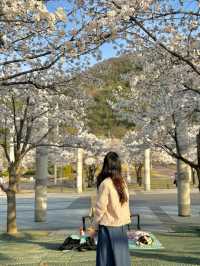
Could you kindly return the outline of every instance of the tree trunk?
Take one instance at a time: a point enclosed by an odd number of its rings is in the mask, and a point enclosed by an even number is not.
[[[12,235],[17,233],[16,213],[16,174],[16,170],[13,164],[12,162],[12,164],[9,168],[8,173],[9,171],[9,186],[6,190],[7,200],[7,233]]]
[[[188,166],[181,160],[177,160],[178,180],[177,188],[178,192],[178,215],[181,216],[190,216],[191,212],[190,190],[190,185],[188,171]],[[183,157],[187,157],[188,145],[189,145],[188,140],[188,132],[187,123],[185,123],[184,117],[178,117],[178,118],[176,130],[177,138],[177,144],[176,142],[177,148],[177,153],[182,155]]]
[[[143,164],[141,163],[137,165],[136,163],[135,167],[135,171],[136,175],[137,183],[139,186],[142,186],[142,172]]]
[[[184,161],[178,160],[178,183],[177,187],[178,191],[178,215],[181,216],[190,216],[191,209],[190,206],[190,185],[188,173],[187,169],[187,165],[183,162]]]
[[[7,223],[7,233],[12,235],[17,233],[16,213],[16,195],[15,191],[7,191]]]
[[[93,186],[94,184],[95,173],[96,169],[95,165],[89,165],[87,168],[87,174],[88,186],[89,188]]]
[[[193,168],[192,169],[192,182],[193,186],[196,186],[197,184],[197,180],[196,176],[197,174],[197,170]]]
[[[16,171],[16,192],[19,193],[20,191],[20,171],[18,171],[20,170]]]

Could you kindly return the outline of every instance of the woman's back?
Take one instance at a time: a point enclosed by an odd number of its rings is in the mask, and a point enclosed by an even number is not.
[[[97,253],[96,266],[131,266],[128,246],[127,229],[126,224],[130,223],[129,197],[128,193],[128,189],[124,179],[122,178],[121,169],[121,162],[119,156],[114,152],[110,152],[105,156],[102,169],[100,173],[97,178],[97,188],[98,190],[96,207],[95,214],[95,219],[97,224],[99,224],[98,229],[98,236]]]
[[[95,216],[96,223],[98,223],[102,225],[113,226],[119,226],[127,224],[131,223],[130,222],[130,218],[129,201],[128,190],[126,186],[124,187],[128,200],[122,204],[120,201],[118,193],[113,183],[112,179],[108,177],[100,184],[98,191],[96,207]]]

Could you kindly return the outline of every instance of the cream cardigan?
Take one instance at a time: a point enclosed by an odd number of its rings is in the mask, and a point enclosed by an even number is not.
[[[130,218],[129,199],[128,189],[126,189],[128,198],[128,201],[121,205],[118,194],[115,188],[111,179],[112,178],[106,178],[100,185],[98,191],[96,204],[95,211],[95,223],[97,224],[109,226],[120,226],[128,224],[131,222]]]

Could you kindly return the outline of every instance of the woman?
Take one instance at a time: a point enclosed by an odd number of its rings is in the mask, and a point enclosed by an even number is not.
[[[98,192],[96,205],[95,212],[95,221],[98,226],[98,242],[97,247],[96,266],[131,266],[130,257],[128,249],[128,243],[126,225],[130,223],[129,197],[126,183],[121,174],[121,164],[119,156],[114,152],[109,152],[104,159],[103,167],[100,173],[97,178],[97,186]]]

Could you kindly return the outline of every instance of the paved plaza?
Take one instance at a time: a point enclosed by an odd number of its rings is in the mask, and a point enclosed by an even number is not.
[[[17,195],[17,222],[19,231],[24,232],[25,238],[4,239],[0,240],[0,266],[6,265],[37,266],[35,265],[45,266],[49,265],[62,266],[84,265],[86,266],[95,265],[95,252],[92,251],[84,253],[74,252],[60,252],[57,248],[63,241],[65,237],[71,233],[78,233],[82,216],[87,215],[90,205],[90,195],[87,193],[80,196],[73,194],[68,195],[64,194],[48,194],[48,200],[47,221],[43,223],[38,223],[34,222],[34,194]],[[196,228],[200,225],[200,216],[199,195],[198,191],[194,191],[191,195],[192,209],[192,215],[189,217],[179,217],[177,214],[176,199],[177,195],[175,190],[165,191],[158,190],[147,193],[143,192],[132,193],[130,200],[130,205],[132,213],[139,213],[141,218],[141,226],[142,230],[154,232],[166,249],[160,253],[150,252],[145,252],[141,253],[135,252],[132,253],[132,261],[134,266],[157,265],[200,265],[200,256],[194,252],[197,247],[199,239],[192,234],[183,233],[181,228],[193,227]],[[2,234],[6,229],[6,199],[4,195],[1,195],[0,202],[0,228]],[[179,245],[184,245],[185,238],[192,253],[184,253],[183,247],[178,247],[176,241],[179,241]],[[172,251],[169,251],[167,246],[170,240],[170,247]],[[177,229],[181,231],[178,235]],[[134,221],[135,226],[137,221]]]
[[[49,194],[48,198],[47,221],[43,223],[38,223],[34,222],[34,194],[20,195],[17,196],[17,222],[19,230],[49,230],[53,231],[66,230],[78,231],[81,224],[81,218],[88,214],[90,206],[90,197],[88,194],[76,195],[69,195],[58,193],[60,194]],[[171,190],[171,192],[157,190],[159,191],[149,193],[137,192],[130,196],[130,207],[132,213],[139,213],[141,218],[141,226],[143,230],[160,232],[171,231],[171,224],[189,224],[198,225],[200,221],[200,210],[199,199],[200,195],[195,190],[191,197],[192,201],[191,217],[179,217],[177,214],[178,212],[176,204],[176,195],[175,190]],[[0,231],[5,233],[6,227],[6,198],[2,195],[0,199]]]

